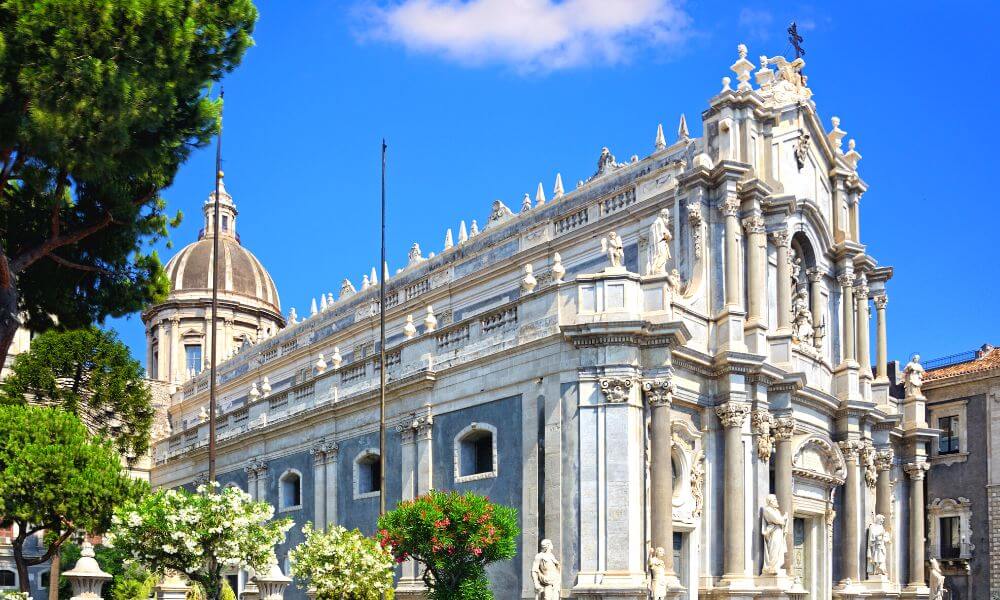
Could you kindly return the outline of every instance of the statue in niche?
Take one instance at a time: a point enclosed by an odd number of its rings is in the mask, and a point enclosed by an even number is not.
[[[813,342],[814,331],[812,324],[813,319],[812,314],[808,306],[808,296],[805,290],[800,290],[795,295],[792,308],[793,316],[793,336],[794,340],[801,343],[810,344]]]
[[[930,588],[929,600],[943,600],[945,588],[944,584],[945,578],[941,570],[938,560],[935,558],[930,558],[929,588]]]
[[[662,209],[659,214],[650,225],[648,242],[649,246],[649,257],[646,275],[661,275],[666,273],[667,261],[671,258],[671,254],[669,245],[672,240],[669,221],[670,213],[668,209]]]
[[[890,540],[890,535],[888,531],[885,527],[885,515],[877,514],[873,523],[868,527],[867,536],[867,570],[869,575],[874,576],[887,576],[887,546]]]
[[[666,596],[668,582],[665,559],[664,561],[665,552],[663,547],[657,547],[651,554],[648,560],[648,564],[650,576],[649,587],[652,600],[663,600]]]
[[[602,238],[601,243],[602,252],[607,254],[610,262],[610,266],[614,268],[623,266],[624,253],[623,246],[621,239],[616,232],[612,231],[607,238]]]
[[[785,556],[787,552],[787,546],[785,532],[789,524],[789,517],[781,512],[777,497],[773,493],[766,497],[765,506],[762,511],[762,533],[764,544],[764,562],[762,570],[763,575],[785,576],[786,572],[784,568]]]
[[[921,397],[922,378],[925,372],[920,362],[920,355],[915,353],[911,359],[904,368],[903,379],[904,388],[906,397]]]
[[[559,562],[552,552],[553,548],[552,542],[548,539],[543,539],[540,544],[541,550],[535,557],[532,568],[532,577],[536,594],[536,600],[558,600],[560,596],[560,587],[561,575]]]

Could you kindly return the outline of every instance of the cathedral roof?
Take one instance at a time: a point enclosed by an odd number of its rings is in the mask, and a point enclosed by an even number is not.
[[[928,369],[924,377],[925,381],[937,380],[950,377],[1000,368],[1000,349],[987,345],[974,353],[975,358],[969,360],[935,369]]]

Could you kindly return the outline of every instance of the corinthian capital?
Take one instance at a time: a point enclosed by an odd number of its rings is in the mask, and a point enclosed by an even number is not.
[[[851,273],[843,273],[838,276],[838,281],[843,288],[852,288],[854,284],[854,275]]]
[[[750,406],[746,403],[730,401],[716,407],[716,411],[717,415],[724,427],[741,427],[750,410]]]
[[[727,217],[731,216],[734,217],[738,216],[740,207],[740,202],[735,196],[729,196],[719,205],[719,209],[722,214]]]
[[[757,215],[753,215],[743,219],[742,224],[745,230],[749,234],[760,234],[765,233],[765,224],[763,218]]]
[[[894,458],[894,453],[891,447],[886,449],[878,451],[876,454],[874,459],[876,468],[880,471],[885,471],[891,469]]]
[[[614,403],[619,403],[628,402],[630,391],[634,383],[633,379],[625,377],[626,378],[600,378],[599,385],[602,393],[605,395],[607,402]]]
[[[874,304],[878,310],[882,310],[886,308],[888,300],[887,294],[882,293],[874,297]]]
[[[860,453],[865,446],[862,442],[855,440],[844,440],[837,443],[840,448],[846,462],[858,463]]]
[[[793,434],[795,426],[795,419],[792,417],[780,417],[775,419],[773,427],[774,435],[775,439],[779,441],[790,440]]]
[[[910,477],[914,481],[920,481],[924,479],[929,466],[926,462],[916,462],[912,463],[909,463],[904,466],[904,470]]]
[[[787,229],[781,229],[770,232],[770,236],[773,242],[776,247],[787,247],[791,237]]]
[[[648,403],[651,407],[670,406],[676,387],[672,381],[671,376],[643,381],[642,388]]]

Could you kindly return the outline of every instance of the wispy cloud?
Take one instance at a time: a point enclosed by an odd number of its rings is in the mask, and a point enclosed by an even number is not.
[[[598,64],[614,64],[627,62],[633,52],[644,47],[676,47],[688,38],[691,19],[676,0],[561,0],[398,0],[387,5],[369,8],[365,13],[363,37],[397,43],[413,51],[435,54],[461,64],[474,66],[496,64],[511,66],[519,71],[545,71]]]
[[[738,21],[739,27],[753,37],[762,40],[768,39],[775,29],[774,25],[774,17],[772,13],[767,10],[761,9],[744,8],[740,11]]]

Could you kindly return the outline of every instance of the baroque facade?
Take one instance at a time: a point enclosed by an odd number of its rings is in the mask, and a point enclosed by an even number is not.
[[[535,598],[535,552],[546,539],[544,562],[559,564],[559,590],[543,590],[544,597],[647,598],[651,570],[655,598],[926,598],[924,477],[935,432],[927,425],[918,364],[908,366],[906,399],[893,398],[886,366],[886,286],[893,272],[867,253],[860,230],[860,203],[868,188],[856,169],[861,156],[834,117],[825,129],[803,71],[804,61],[762,57],[756,66],[742,44],[729,76],[702,112],[702,137],[691,136],[683,116],[673,144],[658,129],[652,154],[621,163],[605,147],[592,177],[566,192],[558,175],[550,198],[526,196],[517,214],[497,200],[483,226],[446,233],[443,252],[425,257],[415,244],[406,267],[391,277],[368,277],[358,290],[345,279],[338,299],[328,296],[302,322],[291,313],[284,328],[260,335],[219,366],[219,482],[238,486],[296,520],[373,531],[381,492],[390,506],[432,488],[472,490],[518,508],[522,530],[516,559],[490,569],[497,598]],[[171,433],[155,445],[152,483],[164,486],[188,485],[206,476],[208,379],[205,372],[180,381],[169,406]],[[387,368],[386,490],[379,490],[378,369]],[[386,288],[387,364],[378,362],[378,285]],[[399,597],[419,596],[421,583],[413,564],[400,569]],[[279,561],[302,536],[297,527],[279,552]],[[150,328],[150,344],[163,348],[163,336]]]
[[[975,351],[928,362],[924,384],[929,425],[940,431],[939,441],[931,446],[928,482],[928,556],[940,561],[951,600],[989,598],[1000,594],[1000,448],[1000,349],[986,345]]]

